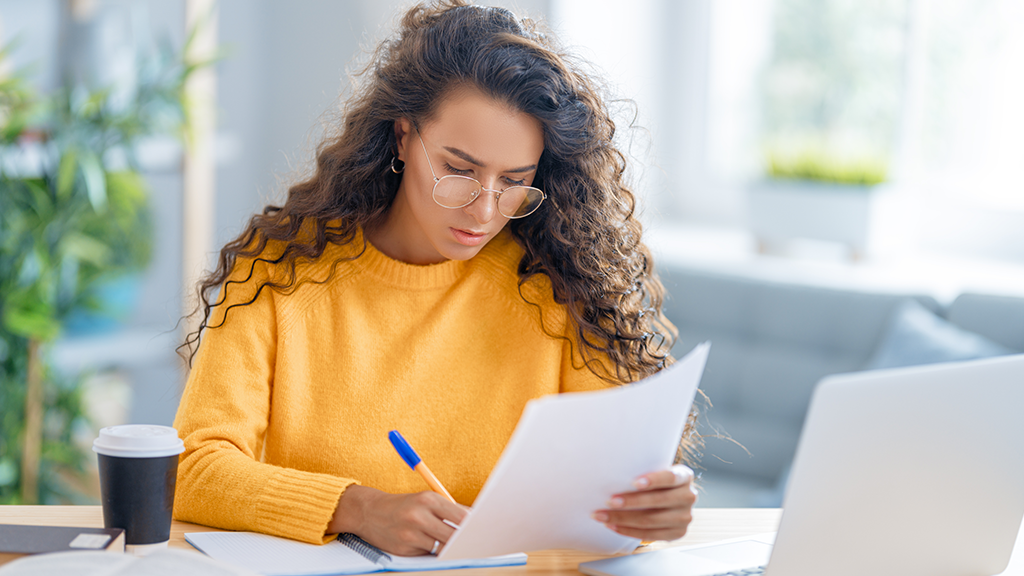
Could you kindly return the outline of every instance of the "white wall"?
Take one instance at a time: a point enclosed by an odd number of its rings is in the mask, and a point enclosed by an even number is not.
[[[600,80],[606,82],[610,97],[632,100],[636,107],[613,105],[622,148],[631,157],[630,174],[634,188],[641,200],[644,220],[677,218],[702,207],[700,195],[686,193],[700,188],[699,175],[703,160],[704,111],[706,104],[707,27],[710,11],[710,0],[635,0],[626,6],[616,2],[595,2],[591,0],[553,0],[551,24],[569,50],[592,63]],[[715,208],[703,210],[713,215]]]

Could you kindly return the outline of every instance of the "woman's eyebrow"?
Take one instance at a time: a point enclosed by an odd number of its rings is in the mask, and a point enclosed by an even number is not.
[[[465,161],[480,167],[486,167],[486,165],[469,154],[457,148],[445,146],[444,149]],[[534,164],[508,170],[504,172],[517,173],[523,173],[533,171],[537,169],[537,165]]]

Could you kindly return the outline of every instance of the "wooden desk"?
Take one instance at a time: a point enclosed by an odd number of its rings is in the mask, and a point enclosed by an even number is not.
[[[781,513],[778,509],[698,509],[694,511],[694,520],[687,535],[680,540],[654,544],[641,550],[649,550],[681,545],[688,545],[776,530]],[[438,576],[484,576],[510,576],[521,574],[556,576],[560,575],[579,574],[576,567],[581,562],[602,558],[603,556],[570,550],[550,550],[530,554],[527,565],[514,567],[482,568],[429,572]],[[97,506],[0,506],[0,524],[59,525],[90,527],[103,527],[101,507]],[[175,521],[172,526],[170,547],[194,550],[184,539],[184,532],[217,531],[208,527]]]

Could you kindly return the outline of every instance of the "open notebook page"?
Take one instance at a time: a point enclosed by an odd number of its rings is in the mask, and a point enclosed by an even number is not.
[[[527,559],[526,554],[512,554],[498,557],[444,561],[432,556],[405,557],[389,555],[378,563],[372,562],[344,544],[336,540],[322,546],[256,533],[244,532],[201,532],[184,534],[188,542],[211,557],[230,564],[243,567],[270,576],[316,576],[372,573],[386,570],[403,571],[420,571],[482,566],[499,566],[525,564]]]

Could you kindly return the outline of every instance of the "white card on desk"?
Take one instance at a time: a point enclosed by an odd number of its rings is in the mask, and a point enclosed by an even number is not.
[[[632,550],[640,541],[615,533],[590,517],[594,511],[605,508],[612,494],[632,490],[631,481],[643,474],[670,467],[705,366],[710,345],[704,342],[673,366],[635,384],[602,391],[549,396],[529,402],[510,440],[466,519],[439,554],[442,561],[555,548],[570,548],[608,554]]]

